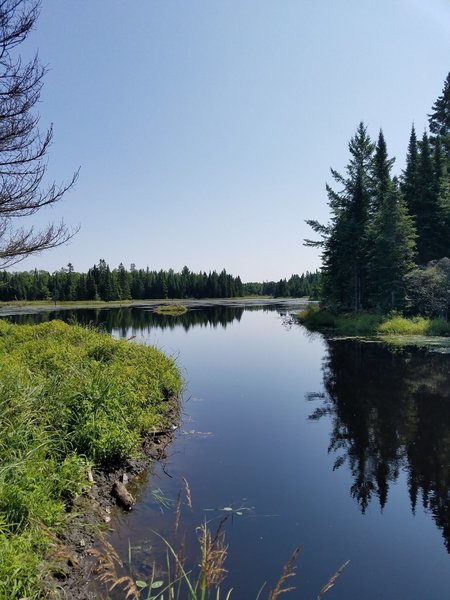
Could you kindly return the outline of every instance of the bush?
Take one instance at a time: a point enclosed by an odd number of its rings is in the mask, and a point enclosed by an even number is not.
[[[301,311],[298,315],[299,320],[309,329],[314,330],[319,330],[325,328],[334,328],[336,324],[336,317],[330,312],[324,309],[322,309],[317,305],[312,305]]]
[[[400,315],[395,315],[378,326],[378,333],[382,335],[389,335],[393,334],[402,335],[426,335],[429,322],[429,320],[421,317],[406,318]]]

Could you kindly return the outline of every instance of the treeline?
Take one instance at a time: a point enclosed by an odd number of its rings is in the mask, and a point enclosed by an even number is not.
[[[86,273],[76,272],[72,264],[51,274],[47,271],[37,270],[22,272],[0,272],[0,301],[29,300],[77,301],[90,300],[100,300],[107,301],[137,299],[196,298],[230,298],[251,295],[289,296],[296,297],[318,294],[319,273],[307,273],[303,275],[294,275],[288,280],[284,279],[277,282],[253,283],[243,284],[239,276],[234,277],[223,270],[219,273],[215,271],[195,273],[185,267],[178,273],[171,270],[153,271],[149,269],[137,269],[133,264],[128,271],[121,263],[117,269],[112,268],[102,259]]]
[[[308,296],[311,299],[318,299],[320,294],[321,276],[320,272],[307,272],[305,274],[299,275],[295,274],[288,279],[281,279],[277,282],[271,281],[260,283],[257,282],[245,283],[244,286],[245,295],[255,295],[279,297],[304,297]]]
[[[382,130],[375,144],[369,137],[366,126],[361,123],[349,144],[350,159],[344,176],[332,169],[332,175],[339,188],[338,192],[327,186],[331,219],[327,226],[311,220],[307,223],[322,237],[320,241],[305,240],[306,245],[321,246],[323,266],[322,297],[324,305],[335,310],[405,310],[446,315],[448,311],[450,280],[443,257],[450,257],[450,72],[441,95],[434,104],[429,119],[429,132],[425,131],[419,141],[413,126],[410,135],[406,159],[406,167],[398,178],[391,175],[394,159],[389,157]],[[426,298],[434,299],[436,292],[444,296],[437,310],[427,305]]]

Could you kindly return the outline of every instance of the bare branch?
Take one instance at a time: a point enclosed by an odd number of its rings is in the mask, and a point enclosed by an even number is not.
[[[46,69],[40,63],[37,55],[25,64],[15,53],[16,47],[24,41],[34,26],[39,14],[40,0],[0,0],[0,268],[11,266],[27,256],[65,243],[71,239],[79,229],[70,229],[63,223],[56,225],[51,224],[42,230],[17,228],[13,225],[15,218],[33,215],[42,208],[58,202],[75,183],[78,177],[78,170],[67,183],[58,184],[53,183],[42,189],[43,180],[47,170],[47,153],[53,137],[52,126],[42,135],[38,129],[39,115],[32,111],[39,100]]]

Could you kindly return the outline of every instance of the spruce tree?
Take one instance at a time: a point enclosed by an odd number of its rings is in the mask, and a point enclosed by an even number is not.
[[[429,128],[432,135],[433,144],[438,137],[440,138],[447,161],[450,162],[450,71],[445,81],[442,93],[433,105],[431,114],[429,115]]]
[[[437,237],[437,258],[446,257],[450,257],[450,186],[449,175],[441,142],[441,138],[437,137],[435,141],[433,156],[434,180],[434,192],[438,206],[440,217],[438,229],[436,233]]]
[[[398,188],[397,182],[389,180],[380,208],[369,228],[370,250],[369,254],[370,288],[370,302],[372,307],[385,312],[393,309],[400,310],[404,308],[406,296],[406,276],[414,268],[415,242],[416,235],[413,221],[407,210],[405,203]]]
[[[374,146],[370,139],[365,126],[361,121],[354,136],[349,143],[350,160],[346,168],[346,177],[331,169],[332,176],[343,189],[338,193],[327,185],[327,190],[331,215],[330,226],[324,226],[314,221],[306,221],[310,226],[323,237],[323,289],[323,293],[326,303],[337,309],[359,310],[365,306],[365,291],[367,280],[367,263],[368,251],[366,234],[370,216],[372,200],[372,178]],[[317,243],[306,240],[305,245],[317,245]]]
[[[393,158],[388,158],[387,147],[382,130],[380,130],[375,153],[373,167],[374,191],[374,198],[372,204],[372,211],[376,214],[383,204],[385,197],[388,192],[390,185],[390,172],[395,159]]]
[[[414,126],[412,126],[406,159],[406,168],[402,174],[401,183],[401,188],[405,202],[410,214],[415,218],[419,184],[419,159],[417,138]]]
[[[444,216],[442,212],[442,206],[439,200],[436,185],[435,172],[432,151],[427,133],[424,132],[420,146],[420,150],[418,166],[418,186],[414,210],[415,222],[417,233],[417,263],[423,266],[431,260],[440,258],[441,247],[440,235],[441,227]]]

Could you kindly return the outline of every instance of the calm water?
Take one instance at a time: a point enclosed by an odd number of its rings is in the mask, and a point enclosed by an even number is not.
[[[130,542],[134,568],[141,579],[149,575],[152,562],[162,554],[153,529],[173,540],[173,507],[164,508],[154,500],[155,491],[175,500],[184,476],[190,483],[194,505],[193,514],[184,509],[181,526],[187,533],[187,552],[195,552],[192,530],[206,518],[217,524],[226,513],[230,515],[225,528],[229,550],[225,588],[233,587],[235,600],[252,600],[263,582],[274,583],[295,545],[301,544],[295,592],[285,598],[315,598],[321,587],[347,558],[351,563],[325,598],[336,599],[450,599],[450,356],[411,349],[393,351],[379,344],[345,340],[327,341],[320,336],[312,336],[288,317],[285,308],[246,309],[237,307],[211,307],[193,310],[183,317],[160,317],[149,310],[127,309],[67,312],[50,316],[101,324],[116,337],[136,337],[175,356],[187,382],[183,410],[183,422],[162,463],[155,466],[138,488],[139,503],[133,513],[118,516],[110,539],[126,559]],[[49,315],[14,317],[16,321],[48,319]],[[226,507],[234,508],[233,513],[220,510]]]

